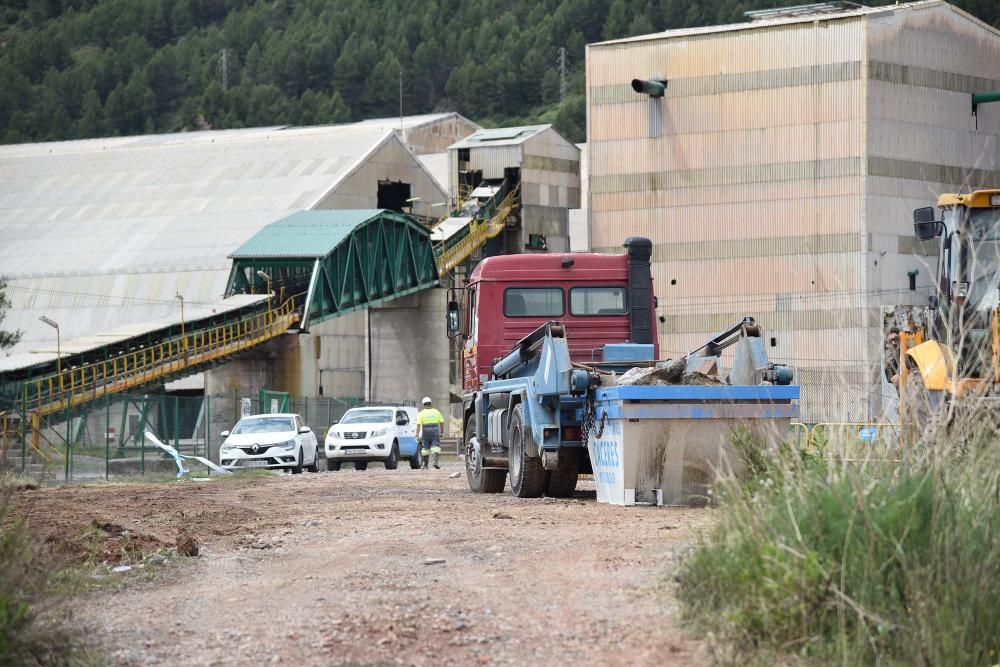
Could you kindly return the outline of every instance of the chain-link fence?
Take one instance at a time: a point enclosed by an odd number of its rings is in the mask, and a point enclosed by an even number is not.
[[[142,436],[146,430],[184,455],[200,456],[218,463],[218,450],[224,439],[221,432],[232,428],[243,415],[273,412],[275,408],[301,415],[322,442],[328,428],[349,409],[362,403],[357,399],[318,397],[293,397],[263,391],[259,396],[219,395],[118,395],[61,413],[41,418],[9,412],[0,415],[0,467],[46,477],[51,481],[93,480],[135,475],[173,475],[177,470],[174,461]]]

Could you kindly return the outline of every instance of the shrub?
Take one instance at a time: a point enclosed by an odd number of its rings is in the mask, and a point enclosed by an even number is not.
[[[927,664],[980,665],[997,663],[1000,649],[1000,459],[994,447],[979,447],[975,456],[955,457],[955,448],[927,443],[925,460],[910,467],[830,463],[785,447],[765,462],[752,461],[750,482],[723,481],[719,490],[720,504],[714,525],[682,563],[678,581],[686,618],[694,625],[714,634],[744,659],[751,651],[772,654],[795,653],[825,662],[835,659],[843,663],[897,661]]]

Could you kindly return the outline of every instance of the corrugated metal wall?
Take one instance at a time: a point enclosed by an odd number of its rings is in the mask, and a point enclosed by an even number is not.
[[[861,392],[832,391],[833,374],[863,376],[864,276],[863,252],[869,244],[861,229],[864,143],[863,20],[853,19],[595,46],[588,48],[588,150],[593,249],[616,250],[627,235],[648,236],[654,243],[654,276],[661,314],[661,345],[666,354],[683,354],[746,314],[762,323],[771,357],[796,364],[804,381],[803,410],[816,418],[863,417],[868,402]],[[630,78],[668,78],[668,96],[654,101],[631,90]]]
[[[654,38],[590,46],[587,54],[589,181],[593,248],[615,250],[626,235],[646,235],[654,241],[654,276],[659,300],[663,351],[679,355],[742,314],[753,314],[765,327],[771,358],[796,364],[803,389],[803,417],[810,420],[870,418],[879,415],[880,397],[871,380],[878,371],[881,342],[879,304],[925,302],[934,268],[934,250],[915,241],[912,232],[912,208],[931,205],[940,191],[1000,183],[1000,104],[982,108],[977,125],[970,112],[970,92],[1000,89],[1000,34],[945,3],[925,3],[866,11],[859,16]],[[630,90],[632,78],[668,78],[667,97],[655,102]],[[919,290],[909,292],[907,271],[919,270]]]
[[[550,127],[527,140],[523,145],[523,161],[521,174],[523,211],[521,245],[527,245],[529,234],[545,234],[548,249],[553,252],[569,252],[569,210],[580,206],[580,150]]]

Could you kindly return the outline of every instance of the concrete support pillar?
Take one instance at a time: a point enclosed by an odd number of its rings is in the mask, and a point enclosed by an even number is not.
[[[370,384],[372,401],[412,400],[418,403],[423,396],[430,396],[439,410],[447,416],[449,403],[448,339],[446,332],[446,290],[435,288],[422,291],[369,310],[371,333]]]

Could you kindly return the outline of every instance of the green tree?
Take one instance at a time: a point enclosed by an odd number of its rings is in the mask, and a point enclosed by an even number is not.
[[[82,104],[82,110],[83,114],[77,124],[77,136],[81,138],[96,137],[104,136],[107,131],[107,127],[104,116],[104,112],[100,98],[95,90],[91,89],[85,94]]]
[[[7,349],[18,343],[21,339],[22,331],[11,331],[0,329],[0,351]],[[12,305],[7,296],[7,281],[5,277],[0,276],[0,325],[2,325],[6,312]]]

